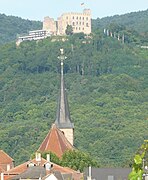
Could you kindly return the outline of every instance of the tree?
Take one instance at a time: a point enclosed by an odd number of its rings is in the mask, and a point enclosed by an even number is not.
[[[98,167],[98,165],[96,161],[90,157],[90,155],[81,151],[75,150],[71,150],[67,151],[63,154],[61,164],[63,165],[61,166],[69,167],[75,170],[80,170],[80,172],[83,172],[84,168],[89,166]]]
[[[133,180],[137,179],[142,180],[142,176],[144,173],[145,169],[145,165],[142,163],[146,162],[147,164],[148,160],[148,140],[146,140],[142,146],[140,148],[136,154],[134,158],[134,161],[132,171],[129,175],[129,180]],[[147,165],[146,166],[147,168]]]
[[[66,35],[72,35],[73,33],[73,29],[71,25],[67,25],[66,30],[65,31]]]

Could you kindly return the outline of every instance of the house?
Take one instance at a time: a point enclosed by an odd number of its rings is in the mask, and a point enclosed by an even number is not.
[[[54,163],[50,162],[49,156],[47,154],[47,159],[42,158],[40,153],[36,153],[36,157],[34,159],[30,160],[7,171],[3,174],[3,178],[1,178],[1,180],[5,180],[10,179],[10,180],[25,179],[23,180],[30,179],[34,180],[37,179],[49,180],[52,178],[59,180],[80,180],[83,176],[83,174],[79,172],[73,170],[67,167],[63,167]]]
[[[90,168],[85,169],[84,176],[84,180],[128,180],[128,176],[131,171],[131,168],[92,168],[88,167]]]

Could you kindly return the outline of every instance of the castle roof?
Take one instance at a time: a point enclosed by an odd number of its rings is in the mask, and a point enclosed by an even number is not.
[[[7,154],[2,150],[0,150],[0,165],[3,164],[8,164],[13,162],[14,160]]]
[[[43,141],[38,150],[38,151],[43,152],[51,152],[55,154],[59,157],[62,157],[63,153],[67,150],[71,150],[74,149],[74,148],[64,135],[61,130],[57,128],[55,124],[53,124],[51,129]]]

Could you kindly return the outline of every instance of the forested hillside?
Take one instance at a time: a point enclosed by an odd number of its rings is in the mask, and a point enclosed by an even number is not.
[[[133,38],[134,35],[135,39],[136,42],[136,38],[139,38],[140,36],[141,42],[141,44],[147,44],[148,42],[148,19],[147,21],[148,14],[148,10],[144,10],[146,11],[132,12],[127,14],[121,15],[116,15],[99,19],[99,18],[92,20],[92,24],[93,30],[100,29],[104,29],[104,28],[108,29],[113,33],[125,33],[129,38]]]
[[[92,22],[95,23],[97,22],[97,26],[101,28],[101,27],[106,28],[109,24],[113,22],[119,24],[120,24],[127,27],[127,28],[132,29],[138,32],[148,32],[148,23],[147,19],[148,15],[148,9],[144,11],[134,12],[129,13],[122,15],[116,15],[108,17],[101,18],[101,19],[98,18]]]
[[[48,39],[38,42],[32,41],[23,43],[18,47],[13,43],[6,44],[0,47],[0,149],[4,150],[8,153],[16,160],[16,164],[24,161],[29,158],[32,153],[36,151],[46,135],[55,119],[59,89],[60,77],[60,63],[58,57],[60,47],[64,48],[67,58],[64,65],[64,72],[71,114],[71,117],[75,125],[75,146],[79,149],[90,153],[98,161],[101,166],[128,166],[132,159],[135,152],[142,143],[144,139],[148,139],[148,71],[148,51],[139,47],[128,44],[123,44],[115,38],[107,37],[98,32],[94,34],[91,39],[86,39],[80,34],[71,36],[65,42]]]
[[[0,44],[7,43],[5,42],[15,41],[17,37],[17,35],[18,35],[22,34],[21,35],[25,33],[26,34],[29,32],[27,31],[41,29],[42,27],[42,23],[38,21],[35,21],[25,20],[21,18],[13,16],[7,16],[4,14],[0,14]]]

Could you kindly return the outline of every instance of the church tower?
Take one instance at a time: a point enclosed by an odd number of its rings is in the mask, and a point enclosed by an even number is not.
[[[55,124],[63,133],[69,142],[73,145],[74,139],[74,125],[71,121],[69,109],[68,101],[67,97],[66,92],[64,81],[64,77],[63,70],[64,61],[67,57],[64,54],[64,53],[63,49],[60,49],[61,54],[60,55],[58,58],[60,59],[61,63],[61,80],[60,93],[58,103],[57,113],[56,117]]]

